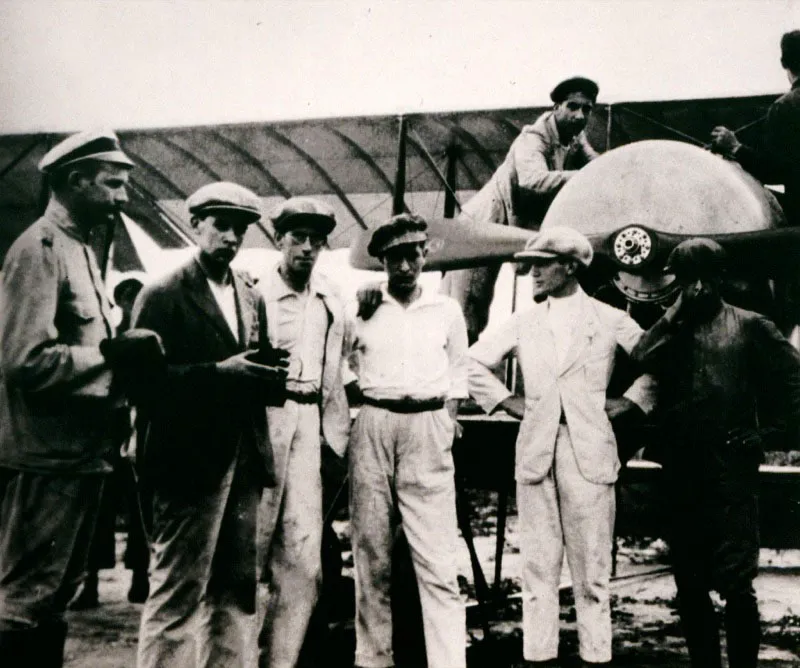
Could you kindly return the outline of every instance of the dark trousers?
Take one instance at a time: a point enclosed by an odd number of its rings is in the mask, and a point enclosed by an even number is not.
[[[17,666],[54,668],[62,665],[66,625],[64,618],[66,606],[83,577],[105,475],[65,475],[32,473],[0,468],[0,665],[5,668]]]
[[[753,582],[758,570],[758,551],[757,502],[754,495],[738,494],[723,501],[718,498],[701,500],[688,506],[679,502],[673,510],[669,535],[670,551],[678,594],[678,608],[693,668],[722,668],[718,618],[708,592],[716,590],[725,601],[724,615],[729,668],[756,668],[760,638],[760,620]]]
[[[91,572],[114,567],[116,562],[115,547],[115,535],[117,515],[123,509],[126,516],[127,538],[124,556],[124,566],[131,571],[147,571],[149,566],[149,548],[144,531],[137,487],[132,465],[127,461],[120,458],[114,464],[114,471],[104,488],[95,530],[88,557],[87,570]]]

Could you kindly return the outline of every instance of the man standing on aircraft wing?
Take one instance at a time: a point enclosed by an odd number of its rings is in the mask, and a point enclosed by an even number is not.
[[[540,116],[532,125],[525,126],[512,144],[504,161],[483,188],[463,206],[461,216],[471,221],[509,225],[532,229],[538,229],[554,197],[579,169],[598,156],[588,141],[585,130],[599,91],[596,83],[584,77],[574,77],[559,83],[550,94],[554,107]],[[500,267],[483,267],[448,273],[449,293],[462,303],[468,326],[470,341],[474,341],[486,325],[495,282]]]
[[[259,541],[262,581],[270,586],[270,595],[259,638],[259,666],[266,668],[295,668],[320,589],[323,524],[323,495],[321,473],[322,440],[340,457],[345,454],[350,425],[349,409],[342,379],[343,346],[346,331],[343,309],[335,289],[313,268],[336,222],[333,211],[314,199],[298,197],[286,200],[272,218],[276,241],[283,258],[261,278],[258,285],[266,303],[270,340],[275,347],[289,351],[286,404],[268,408],[268,422],[275,463],[276,486],[265,493],[260,512]]]
[[[516,446],[516,477],[523,563],[523,654],[527,665],[557,665],[560,576],[565,548],[572,578],[581,658],[588,665],[605,665],[612,659],[612,636],[609,589],[615,506],[614,486],[620,466],[611,419],[637,407],[649,412],[653,405],[654,382],[649,376],[640,377],[621,398],[607,398],[606,394],[618,346],[630,353],[643,331],[626,313],[585,295],[575,273],[592,262],[593,251],[588,239],[570,227],[545,228],[516,258],[532,265],[534,295],[544,300],[516,313],[497,331],[484,336],[469,349],[469,392],[488,414],[499,408],[522,420]],[[511,353],[516,354],[525,383],[525,397],[514,396],[489,370]]]
[[[682,289],[678,300],[641,338],[631,356],[659,378],[659,423],[664,442],[662,465],[668,504],[670,554],[678,593],[678,608],[693,668],[721,668],[719,625],[709,591],[716,590],[725,601],[725,622],[729,668],[756,668],[760,641],[760,621],[753,581],[758,572],[759,542],[757,494],[759,465],[762,460],[764,437],[782,435],[776,427],[784,418],[794,436],[800,419],[800,355],[780,334],[774,324],[761,315],[728,305],[720,296],[726,253],[716,242],[704,238],[681,242],[669,256],[666,271],[675,275]]]
[[[781,65],[785,70],[792,89],[773,103],[770,108],[765,123],[762,142],[759,146],[751,147],[741,143],[734,132],[723,126],[715,127],[712,132],[712,149],[733,158],[757,178],[766,184],[783,184],[786,189],[781,201],[785,213],[791,224],[800,225],[800,29],[783,34],[781,41]]]
[[[427,223],[417,216],[402,213],[374,231],[369,247],[370,254],[381,260],[388,274],[388,284],[382,286],[382,302],[367,321],[351,312],[353,359],[364,402],[351,433],[349,457],[351,494],[350,505],[356,588],[356,664],[363,668],[386,668],[394,665],[390,600],[391,560],[395,517],[399,516],[409,544],[420,593],[427,659],[429,668],[463,668],[465,664],[465,610],[459,591],[454,554],[458,545],[454,472],[451,449],[455,431],[457,403],[468,395],[465,364],[466,331],[462,313],[454,299],[424,290],[417,282],[427,254]]]

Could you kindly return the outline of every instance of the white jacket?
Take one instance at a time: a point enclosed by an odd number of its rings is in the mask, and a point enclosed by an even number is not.
[[[468,350],[470,394],[488,414],[511,393],[489,370],[510,353],[515,351],[524,378],[525,390],[525,410],[516,445],[516,481],[524,483],[536,483],[543,479],[551,468],[562,409],[582,475],[591,482],[607,484],[615,482],[620,466],[614,434],[605,410],[606,391],[611,376],[617,345],[630,353],[643,331],[625,312],[589,297],[580,289],[581,304],[578,329],[561,365],[557,365],[553,336],[547,320],[547,301],[513,314],[500,330],[485,335]],[[646,375],[638,378],[624,395],[646,412],[652,410],[655,400],[655,379]]]

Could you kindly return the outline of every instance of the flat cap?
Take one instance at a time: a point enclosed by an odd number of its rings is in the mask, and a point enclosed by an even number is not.
[[[86,131],[69,136],[46,153],[39,163],[38,168],[42,173],[53,173],[64,167],[89,159],[117,164],[132,168],[136,165],[122,150],[117,136],[113,131],[107,130]]]
[[[324,203],[309,197],[293,197],[284,201],[271,216],[272,223],[275,231],[281,234],[297,226],[309,226],[317,229],[320,234],[328,235],[336,225],[335,214],[332,208]]]
[[[388,249],[405,244],[422,243],[428,240],[427,223],[422,217],[405,213],[394,216],[386,223],[376,228],[373,233],[367,250],[372,257],[381,257]]]
[[[553,226],[544,229],[535,237],[527,242],[524,250],[515,254],[514,258],[520,260],[530,259],[535,257],[572,259],[587,267],[591,264],[593,257],[593,250],[589,241],[583,234],[572,228],[564,226]]]
[[[202,187],[189,196],[186,203],[190,216],[202,216],[225,212],[241,214],[243,218],[248,218],[251,223],[261,218],[261,202],[258,196],[247,188],[234,183],[224,181],[209,184]]]
[[[552,90],[550,95],[551,99],[554,103],[561,103],[572,93],[578,92],[582,93],[595,102],[599,92],[599,86],[593,81],[584,77],[572,77],[561,82]]]
[[[684,241],[677,245],[669,255],[663,272],[673,274],[680,277],[719,276],[725,271],[726,259],[726,253],[720,244],[710,239],[704,238],[692,238]]]

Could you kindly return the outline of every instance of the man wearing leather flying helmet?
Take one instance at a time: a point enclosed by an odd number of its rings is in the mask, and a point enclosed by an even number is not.
[[[700,238],[683,241],[670,253],[665,271],[675,275],[680,288],[679,298],[643,336],[631,356],[659,378],[657,421],[663,438],[662,465],[668,504],[670,554],[678,593],[679,612],[692,664],[696,668],[721,668],[719,625],[709,591],[716,590],[725,601],[725,623],[729,666],[756,668],[760,641],[759,611],[752,582],[758,571],[759,542],[757,492],[759,467],[765,440],[783,438],[782,422],[794,437],[800,418],[800,355],[783,337],[772,322],[764,316],[729,305],[720,296],[726,261],[724,249],[713,240]]]

